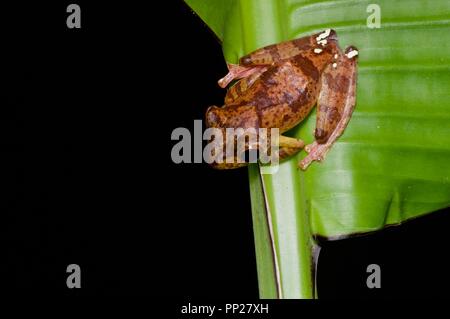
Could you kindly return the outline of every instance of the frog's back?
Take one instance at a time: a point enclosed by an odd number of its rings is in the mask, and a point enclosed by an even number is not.
[[[319,72],[311,61],[306,58],[301,57],[282,62],[273,66],[260,76],[258,80],[248,89],[237,103],[244,104],[253,105],[255,108],[259,117],[259,126],[268,128],[277,127],[283,132],[295,126],[305,118],[310,112],[316,102],[319,89]]]

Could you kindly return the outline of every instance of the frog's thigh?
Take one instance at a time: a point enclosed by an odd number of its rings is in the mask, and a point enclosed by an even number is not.
[[[345,117],[351,117],[355,103],[356,75],[356,61],[355,56],[349,59],[346,55],[341,53],[336,62],[326,67],[321,79],[321,89],[317,105],[317,109],[316,128],[314,133],[316,141],[320,144],[326,143],[332,134],[337,128],[340,121]],[[343,128],[341,128],[340,134],[342,134]]]
[[[266,68],[262,68],[264,69],[260,69],[248,77],[247,78],[243,78],[230,88],[229,88],[225,97],[225,104],[230,104],[236,101],[260,76],[260,75],[266,71]]]

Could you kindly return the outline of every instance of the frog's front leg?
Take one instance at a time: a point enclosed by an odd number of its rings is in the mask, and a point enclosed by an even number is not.
[[[294,155],[303,149],[305,145],[304,141],[295,138],[283,136],[284,135],[280,135],[279,137],[278,144],[278,161],[282,161],[282,160],[292,156],[293,155]],[[264,145],[262,149],[263,152],[267,152],[265,145]]]
[[[305,144],[302,140],[294,139],[296,138],[286,137],[282,135],[281,135],[279,139],[279,159],[280,161],[286,158],[288,158],[302,150],[305,146]]]
[[[233,169],[245,166],[249,164],[245,159],[245,153],[251,150],[257,150],[267,152],[267,145],[263,145],[261,150],[261,145],[257,143],[251,146],[247,144],[244,149],[244,153],[238,154],[234,148],[235,154],[225,154],[222,163],[213,162],[212,165],[215,169]],[[280,135],[279,138],[279,150],[278,155],[280,161],[293,155],[297,153],[303,149],[305,145],[304,141],[293,138]]]
[[[300,150],[305,146],[304,142],[302,140],[290,137],[285,137],[287,136],[280,135],[279,140],[279,147],[282,148],[292,148]]]
[[[339,53],[337,61],[327,67],[322,76],[322,82],[321,91],[318,99],[316,129],[315,132],[315,142],[305,147],[305,149],[309,154],[299,163],[299,167],[304,170],[310,165],[312,161],[322,161],[333,144],[336,140],[343,132],[347,126],[355,106],[356,96],[357,60],[358,50],[352,46],[346,49],[345,54]]]

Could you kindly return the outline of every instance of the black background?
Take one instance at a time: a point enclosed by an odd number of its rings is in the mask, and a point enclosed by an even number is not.
[[[224,93],[215,82],[227,72],[219,41],[183,3],[174,1],[164,7],[136,2],[78,1],[82,12],[82,29],[66,28],[66,7],[70,2],[61,1],[54,4],[39,2],[1,6],[4,17],[0,22],[2,39],[2,76],[0,125],[3,166],[1,177],[1,235],[5,269],[2,276],[2,289],[19,293],[82,295],[111,294],[134,294],[187,297],[238,297],[257,298],[258,294],[247,173],[246,169],[223,172],[213,170],[205,164],[174,164],[170,158],[172,130],[177,127],[193,128],[193,119],[201,119],[208,105],[222,105]],[[319,295],[324,298],[346,298],[448,297],[447,231],[450,221],[448,210],[369,236],[334,242],[324,242],[319,264]],[[382,288],[371,290],[366,287],[366,266],[373,262],[382,267]],[[66,286],[66,267],[74,262],[82,268],[82,289],[69,290]]]

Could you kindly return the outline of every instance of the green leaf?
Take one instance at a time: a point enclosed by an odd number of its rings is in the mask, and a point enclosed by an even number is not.
[[[207,23],[207,24],[220,40],[223,40],[224,36],[224,28],[227,21],[228,14],[231,8],[235,7],[236,0],[186,0],[185,2],[194,10],[199,17]]]
[[[209,18],[220,16],[220,7],[210,16],[203,11],[200,15],[222,40],[225,58],[235,64],[240,56],[266,45],[300,37],[329,28],[337,30],[341,47],[354,44],[360,51],[357,90],[357,106],[347,129],[331,150],[322,164],[315,163],[306,172],[298,171],[296,165],[305,152],[281,164],[279,172],[273,175],[263,175],[258,189],[255,167],[250,167],[253,213],[263,211],[271,216],[273,244],[264,251],[272,251],[278,262],[271,274],[259,279],[272,281],[282,292],[281,297],[312,297],[311,293],[301,290],[312,288],[311,274],[303,269],[311,258],[312,234],[334,239],[357,233],[367,233],[450,206],[450,1],[405,0],[401,1],[383,0],[375,1],[381,7],[381,28],[368,29],[366,22],[371,13],[366,10],[373,1],[355,0],[326,1],[296,0],[244,0],[227,2],[227,9],[222,12],[221,33]],[[312,143],[315,117],[314,113],[289,134]],[[265,230],[255,228],[255,235]],[[265,247],[256,238],[257,246]],[[188,0],[188,4],[201,2]],[[261,193],[265,195],[261,205]]]

